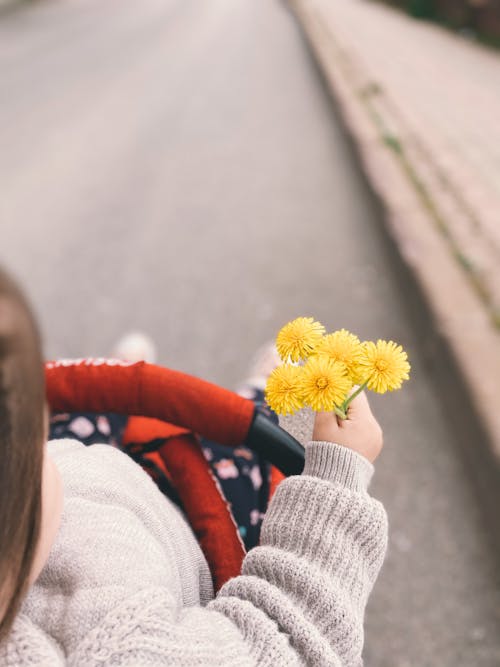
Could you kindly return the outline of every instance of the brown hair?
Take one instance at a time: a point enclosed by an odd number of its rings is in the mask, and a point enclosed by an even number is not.
[[[0,609],[0,641],[8,634],[28,587],[29,576],[39,538],[41,518],[41,485],[45,428],[44,418],[45,394],[44,371],[40,339],[35,321],[27,302],[21,291],[0,267]]]

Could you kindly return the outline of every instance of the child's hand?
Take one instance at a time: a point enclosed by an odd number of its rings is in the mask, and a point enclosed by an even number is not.
[[[349,406],[346,420],[339,419],[333,412],[324,412],[316,414],[313,432],[313,440],[333,442],[347,447],[363,456],[373,463],[382,450],[383,444],[383,434],[380,426],[371,411],[366,394],[362,391],[352,402]]]

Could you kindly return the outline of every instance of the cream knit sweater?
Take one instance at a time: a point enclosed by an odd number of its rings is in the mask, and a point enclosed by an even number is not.
[[[245,559],[241,576],[230,580],[214,599],[209,567],[183,514],[159,492],[147,475],[124,454],[104,444],[85,447],[76,441],[60,440],[49,443],[50,452],[61,472],[65,493],[62,523],[44,570],[29,593],[8,639],[0,647],[0,666],[80,667],[207,666],[228,667],[312,665],[330,666],[362,665],[363,618],[366,601],[384,558],[387,535],[386,517],[383,507],[366,493],[373,470],[369,462],[347,449],[327,442],[307,445],[304,474],[283,481],[270,505],[263,526],[260,546],[251,550]]]

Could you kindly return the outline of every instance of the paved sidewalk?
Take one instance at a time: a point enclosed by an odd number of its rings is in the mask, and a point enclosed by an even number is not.
[[[358,90],[383,128],[388,144],[403,152],[409,173],[416,182],[440,229],[449,235],[450,249],[485,303],[491,317],[500,324],[500,54],[464,39],[429,23],[417,21],[398,11],[378,3],[365,0],[313,0],[299,3],[314,11],[331,34],[337,48],[355,72],[353,76],[362,87]]]
[[[423,349],[439,385],[446,412],[456,428],[456,450],[461,451],[484,510],[491,540],[500,548],[500,525],[497,518],[500,499],[500,412],[491,408],[500,402],[500,322],[498,317],[500,266],[500,198],[498,178],[492,178],[493,169],[500,178],[500,128],[494,124],[494,111],[500,108],[500,89],[494,83],[500,80],[500,56],[426,23],[421,23],[383,5],[361,0],[289,0],[302,26],[347,129],[354,142],[366,176],[384,211],[383,222],[389,243],[396,253]],[[472,161],[481,144],[485,158],[482,170]]]
[[[422,331],[434,368],[442,367],[443,389],[450,397],[450,411],[457,418],[466,413],[472,415],[467,428],[481,434],[463,439],[487,508],[500,534],[497,516],[500,469],[500,413],[487,407],[500,399],[500,126],[493,115],[500,105],[500,55],[470,43],[431,24],[422,23],[384,5],[363,0],[290,0],[302,25],[347,128],[354,141],[366,175],[384,210],[385,229],[403,264],[418,303],[424,305]],[[479,156],[485,156],[481,169]]]

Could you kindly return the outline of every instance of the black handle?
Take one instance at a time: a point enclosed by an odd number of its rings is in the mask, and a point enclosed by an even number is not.
[[[286,476],[301,474],[304,467],[305,450],[301,444],[287,432],[260,413],[256,410],[246,441],[247,446],[277,467]]]

